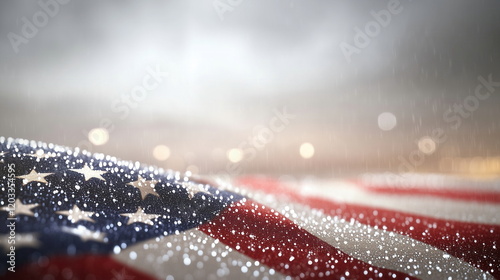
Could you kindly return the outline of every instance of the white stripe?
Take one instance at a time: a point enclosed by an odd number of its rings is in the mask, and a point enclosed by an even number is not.
[[[368,186],[387,186],[405,189],[410,189],[414,188],[421,189],[433,189],[456,190],[458,189],[462,191],[479,191],[498,192],[500,195],[500,180],[496,179],[476,179],[464,178],[442,174],[436,174],[430,173],[426,174],[410,173],[403,173],[399,174],[391,173],[367,173],[360,176],[362,183]]]
[[[271,196],[258,193],[251,197],[259,202],[277,210],[307,231],[336,248],[355,258],[375,266],[405,273],[423,279],[495,279],[491,275],[445,252],[430,245],[413,239],[407,236],[374,228],[355,221],[346,221],[337,217],[333,217],[325,214],[321,211],[312,209],[304,205],[277,200]]]
[[[160,279],[257,279],[287,279],[287,277],[234,250],[215,239],[196,229],[192,229],[176,235],[170,235],[138,243],[112,256],[121,262]]]
[[[326,198],[334,201],[350,203],[373,207],[405,212],[437,218],[458,221],[480,223],[500,225],[500,204],[464,201],[435,197],[415,195],[383,194],[368,192],[351,183],[340,181],[318,181],[315,183],[306,183],[301,185],[297,190],[302,195],[320,198]]]

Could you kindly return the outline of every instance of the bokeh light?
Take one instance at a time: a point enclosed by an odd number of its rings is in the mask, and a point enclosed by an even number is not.
[[[168,146],[162,145],[158,145],[154,148],[153,153],[154,158],[160,161],[164,161],[168,159],[170,157],[171,153],[170,149]]]
[[[107,143],[109,139],[109,133],[106,129],[102,128],[95,128],[91,130],[90,130],[88,134],[88,138],[91,143],[97,146],[103,145]]]
[[[227,153],[227,157],[229,160],[230,161],[234,163],[240,162],[243,158],[243,152],[241,149],[233,148],[234,149],[230,149]]]
[[[397,124],[397,119],[395,115],[389,112],[382,112],[378,117],[378,125],[381,130],[385,131],[389,131],[395,128]]]
[[[299,151],[301,157],[305,159],[308,159],[313,157],[315,152],[314,146],[310,143],[306,142],[306,143],[301,144]]]

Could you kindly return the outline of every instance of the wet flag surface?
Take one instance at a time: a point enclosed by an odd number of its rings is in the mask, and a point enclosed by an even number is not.
[[[1,279],[146,279],[444,279],[500,279],[500,191],[499,182],[473,182],[437,175],[366,175],[355,180],[277,180],[261,177],[241,177],[226,181],[200,179],[103,155],[32,141],[0,138],[0,217]]]

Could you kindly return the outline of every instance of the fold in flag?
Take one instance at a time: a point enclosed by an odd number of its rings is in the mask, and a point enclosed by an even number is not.
[[[473,182],[437,175],[366,175],[357,180],[276,180],[258,177],[232,178],[230,182],[204,180],[99,154],[32,141],[0,138],[0,220],[0,250],[0,279],[305,279],[500,279],[500,182]]]

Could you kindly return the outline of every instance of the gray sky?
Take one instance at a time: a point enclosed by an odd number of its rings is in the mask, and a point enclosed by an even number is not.
[[[275,115],[274,110],[286,109],[296,117],[281,132],[275,132],[251,158],[238,163],[243,173],[341,174],[377,170],[397,171],[401,164],[400,157],[407,158],[418,148],[419,139],[431,136],[434,129],[441,129],[446,137],[417,169],[436,171],[444,157],[500,157],[499,86],[486,100],[479,100],[472,113],[466,117],[455,112],[442,116],[453,106],[473,101],[475,88],[479,85],[478,76],[500,82],[500,2],[496,1],[351,1],[308,1],[302,0],[244,1],[219,15],[213,3],[230,3],[222,1],[112,1],[93,3],[74,0],[59,6],[43,25],[43,9],[37,1],[2,1],[0,9],[0,135],[40,140],[74,147],[86,140],[88,131],[102,125],[102,119],[110,120],[114,126],[105,145],[90,147],[95,152],[102,152],[124,158],[181,170],[193,165],[203,174],[227,169],[226,151],[239,146],[249,138],[263,133]],[[123,97],[128,98],[152,68],[170,73],[154,90],[148,90],[143,98],[128,108],[125,117]],[[386,132],[379,127],[378,118],[382,112],[390,112],[397,120],[397,125]],[[172,154],[167,161],[159,161],[152,156],[152,149],[159,144],[168,145]],[[312,143],[316,149],[313,158],[305,160],[299,156],[299,146],[306,141]],[[365,32],[372,32],[366,45],[356,44],[357,29]],[[39,29],[27,39],[24,17]],[[341,47],[348,44],[357,51],[347,58]],[[391,16],[378,24],[373,13]],[[460,120],[460,128],[452,128]]]

